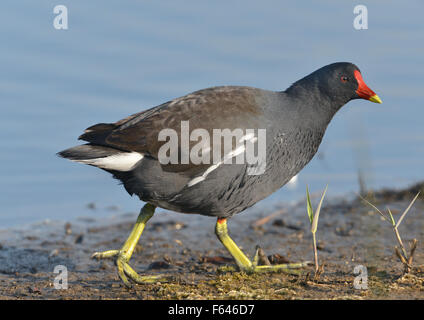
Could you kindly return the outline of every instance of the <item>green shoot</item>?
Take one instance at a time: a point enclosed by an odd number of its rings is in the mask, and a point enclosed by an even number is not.
[[[313,238],[314,257],[315,259],[315,274],[317,274],[319,269],[318,257],[316,239],[316,232],[317,232],[319,216],[323,201],[324,198],[328,187],[328,183],[321,197],[320,201],[316,210],[315,213],[312,207],[310,197],[308,186],[306,189],[307,207],[307,211],[311,226],[311,231]]]

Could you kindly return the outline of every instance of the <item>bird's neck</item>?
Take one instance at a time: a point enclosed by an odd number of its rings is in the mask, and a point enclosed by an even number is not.
[[[305,111],[310,110],[312,115],[321,116],[323,121],[329,123],[337,111],[347,102],[344,97],[331,95],[326,89],[319,85],[319,82],[312,79],[306,79],[304,78],[295,83],[287,89],[284,92],[288,98],[292,100],[299,108],[305,109]]]

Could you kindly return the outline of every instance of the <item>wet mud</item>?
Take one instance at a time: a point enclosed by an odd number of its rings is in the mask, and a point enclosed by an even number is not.
[[[138,213],[118,213],[106,219],[97,219],[93,209],[93,216],[65,222],[48,221],[21,228],[0,230],[0,299],[424,299],[424,184],[420,183],[405,190],[383,190],[374,193],[368,198],[382,210],[389,206],[396,221],[418,191],[422,193],[404,219],[399,229],[405,248],[409,251],[409,240],[418,239],[410,272],[405,274],[405,269],[394,250],[398,244],[392,226],[370,207],[354,195],[348,199],[325,199],[321,213],[317,233],[320,274],[316,275],[313,266],[304,268],[298,273],[265,273],[250,274],[226,271],[225,266],[236,266],[214,234],[215,219],[196,215],[184,215],[158,209],[154,217],[149,221],[129,264],[140,274],[156,274],[164,276],[169,281],[146,284],[136,284],[128,290],[119,279],[114,261],[99,261],[90,259],[92,252],[120,248],[129,234]],[[271,263],[281,263],[313,260],[312,236],[306,210],[306,200],[289,206],[283,203],[272,207],[259,204],[228,220],[229,234],[251,259],[258,244]],[[356,276],[363,276],[366,269],[366,287],[359,288],[355,281]],[[61,287],[64,283],[59,277],[64,276],[63,267],[67,269],[67,289]],[[355,274],[354,269],[358,266],[364,266],[361,273]],[[316,207],[319,195],[314,196],[312,203]]]

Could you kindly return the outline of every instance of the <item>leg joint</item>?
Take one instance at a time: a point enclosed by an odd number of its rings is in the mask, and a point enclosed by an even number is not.
[[[216,223],[215,230],[215,234],[219,237],[217,238],[221,238],[227,235],[228,235],[227,225],[226,223],[226,219],[218,218],[217,222]]]
[[[149,203],[146,203],[141,210],[139,216],[139,218],[146,222],[153,216],[156,208],[157,207]]]

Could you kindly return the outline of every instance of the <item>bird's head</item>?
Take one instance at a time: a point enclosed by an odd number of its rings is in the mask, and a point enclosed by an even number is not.
[[[321,91],[327,94],[329,97],[341,102],[344,104],[353,99],[363,99],[378,103],[383,103],[376,93],[367,86],[358,67],[352,63],[340,62],[328,65],[314,72],[313,78]]]
[[[296,99],[300,99],[305,102],[310,101],[310,105],[322,108],[325,111],[327,106],[334,112],[351,100],[356,99],[363,99],[378,103],[383,103],[377,94],[366,85],[359,69],[356,65],[346,62],[338,62],[322,67],[296,82],[289,88],[285,92]]]

